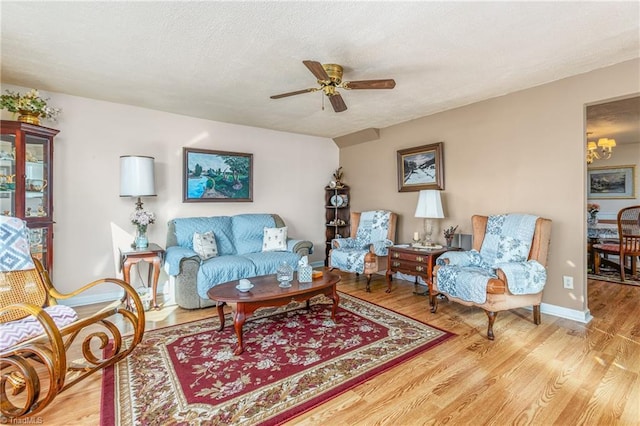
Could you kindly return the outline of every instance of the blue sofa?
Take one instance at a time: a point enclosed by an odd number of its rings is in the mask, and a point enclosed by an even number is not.
[[[195,309],[212,306],[216,303],[207,298],[207,291],[215,285],[230,281],[275,273],[281,262],[285,261],[295,269],[300,258],[305,255],[312,253],[313,244],[309,241],[287,238],[287,251],[262,251],[264,228],[285,227],[284,221],[277,214],[241,214],[233,216],[225,216],[178,218],[169,221],[166,248],[165,269],[169,275],[175,277],[175,299],[180,308]],[[219,255],[203,261],[193,249],[193,233],[203,233],[213,230]]]

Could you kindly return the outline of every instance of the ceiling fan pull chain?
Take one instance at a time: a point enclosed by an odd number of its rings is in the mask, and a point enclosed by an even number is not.
[[[322,101],[322,108],[321,108],[323,112],[325,110],[324,101],[325,101],[325,97],[322,93],[321,95]]]

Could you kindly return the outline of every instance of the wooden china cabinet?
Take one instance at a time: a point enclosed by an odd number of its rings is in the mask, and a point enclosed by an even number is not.
[[[15,121],[1,120],[0,132],[0,214],[18,217],[25,220],[29,229],[31,250],[33,256],[41,261],[45,269],[51,273],[53,261],[53,203],[52,180],[53,140],[59,131],[51,128]]]
[[[326,231],[325,266],[328,266],[329,252],[331,249],[331,241],[335,238],[345,238],[350,236],[350,210],[349,187],[345,185],[338,187],[325,187],[325,219]]]

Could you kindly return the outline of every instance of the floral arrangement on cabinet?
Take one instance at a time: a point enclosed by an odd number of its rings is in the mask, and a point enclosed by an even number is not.
[[[31,115],[38,118],[48,119],[54,121],[60,112],[60,108],[54,108],[47,105],[48,98],[41,97],[38,89],[32,89],[25,94],[22,94],[8,90],[5,90],[6,94],[0,95],[0,107],[10,112],[22,115]]]

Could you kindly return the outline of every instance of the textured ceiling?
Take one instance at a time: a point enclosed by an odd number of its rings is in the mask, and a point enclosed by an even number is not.
[[[220,121],[333,138],[368,128],[380,128],[628,60],[640,56],[640,2],[186,2],[1,2],[2,82]],[[336,114],[327,101],[323,111],[321,91],[272,101],[268,96],[316,86],[315,78],[301,63],[306,59],[344,65],[346,80],[394,78],[398,86],[392,90],[354,90],[341,92],[349,110]]]
[[[607,138],[614,139],[619,144],[640,143],[640,97],[634,97],[608,102],[587,107],[586,111],[587,137],[588,141],[596,141],[601,138]]]

